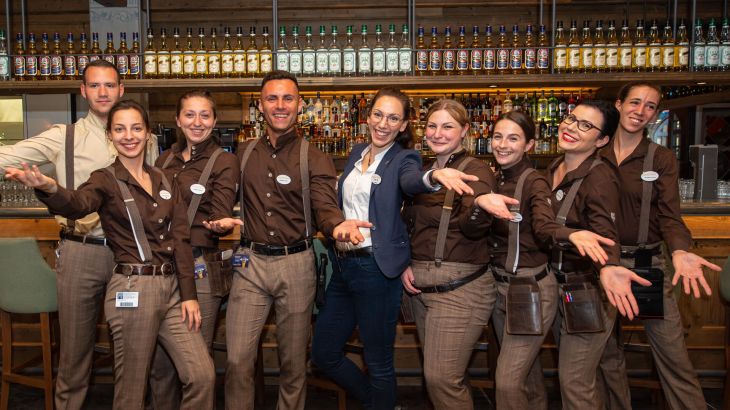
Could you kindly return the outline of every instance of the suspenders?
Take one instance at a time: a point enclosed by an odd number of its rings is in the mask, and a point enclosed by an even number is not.
[[[440,267],[443,260],[448,227],[453,207],[455,192],[454,190],[448,190],[445,196],[444,203],[442,207],[442,212],[439,225],[436,242],[434,259],[436,267]],[[459,165],[457,168],[458,171],[463,171],[468,164],[475,158],[471,157],[466,157]]]
[[[198,181],[198,185],[204,186],[206,185],[212,171],[212,169],[217,158],[222,152],[224,152],[222,148],[218,147],[211,155],[206,164],[202,172]],[[192,199],[187,210],[187,214],[189,223],[189,226],[192,226],[194,217],[199,207],[202,197],[202,193],[193,193]],[[172,152],[166,159],[162,166],[162,169],[166,169],[173,158]]]
[[[66,188],[72,190],[74,189],[74,146],[75,124],[66,124],[65,141],[65,161],[66,183]],[[70,233],[74,233],[75,220],[71,219],[67,219],[67,228]]]
[[[308,157],[309,142],[302,137],[300,146],[299,155],[300,170],[302,185],[302,198],[305,221],[305,238],[309,238],[314,234],[311,219],[311,198]],[[253,150],[260,140],[256,139],[248,144],[242,156],[240,165],[241,175],[241,181],[239,190],[240,212],[239,210],[240,219],[244,221],[244,185],[243,180],[245,167]],[[243,238],[243,230],[241,235]]]
[[[505,270],[510,273],[516,273],[519,261],[519,227],[520,221],[516,220],[509,221],[508,246],[507,256],[505,266]],[[528,175],[535,171],[533,168],[527,168],[520,176],[517,182],[514,197],[520,204],[520,205],[511,205],[509,208],[511,212],[519,212],[520,208],[524,183]]]
[[[640,213],[638,238],[637,243],[640,249],[645,247],[648,238],[649,222],[653,182],[644,180],[642,184],[643,189]],[[648,149],[648,151],[643,164],[643,173],[653,170],[653,161],[656,150],[658,146],[656,143],[650,142]]]

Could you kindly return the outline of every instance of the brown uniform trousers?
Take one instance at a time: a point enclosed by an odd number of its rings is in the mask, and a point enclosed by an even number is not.
[[[465,381],[465,373],[471,357],[473,349],[489,320],[496,298],[496,290],[493,276],[488,272],[482,276],[452,291],[444,293],[422,293],[413,297],[413,310],[419,337],[423,349],[424,361],[423,368],[429,396],[435,409],[452,409],[469,410],[473,409],[473,401],[470,388]],[[469,275],[479,269],[479,265],[463,263],[443,262],[440,267],[436,267],[433,262],[412,261],[412,265],[416,286],[440,285]]]
[[[158,343],[154,356],[150,372],[150,387],[152,407],[156,410],[174,410],[179,409],[182,391],[178,375],[168,353]],[[202,321],[200,332],[211,355],[212,353],[212,345],[215,334],[215,327],[222,298],[211,293],[209,278],[205,277],[195,280]],[[204,259],[200,256],[194,260],[196,264],[202,263]]]
[[[667,402],[672,409],[703,409],[707,407],[698,378],[689,357],[684,338],[683,328],[677,302],[674,296],[674,287],[671,283],[672,277],[665,271],[664,284],[664,319],[641,319],[651,348],[654,361]],[[602,359],[601,367],[604,374],[611,369],[620,369],[625,374],[625,358],[622,349],[618,348]],[[660,254],[652,257],[652,267],[664,270],[666,265],[664,255]],[[634,258],[621,258],[621,264],[630,269],[634,268]]]
[[[111,277],[114,264],[113,252],[107,246],[87,244],[68,240],[59,242],[56,269],[60,332],[60,353],[55,396],[55,407],[60,410],[82,408],[89,386],[98,317],[101,309],[107,283]]]
[[[234,267],[234,276],[229,298],[226,316],[227,363],[225,388],[226,408],[232,410],[250,410],[254,408],[254,370],[260,336],[273,303],[276,316],[276,334],[280,367],[278,409],[300,410],[304,408],[306,396],[306,373],[307,351],[311,330],[311,319],[315,290],[314,253],[310,250],[283,256],[267,256],[250,253],[248,248],[239,248],[236,254],[245,253],[249,255],[248,267]]]
[[[215,373],[213,363],[200,332],[188,330],[188,321],[181,322],[181,304],[176,276],[127,276],[114,273],[109,283],[104,306],[114,343],[115,373],[114,409],[143,409],[148,375],[155,348],[159,341],[171,358],[183,385],[181,402],[179,408],[195,410],[212,409],[214,405],[214,391]],[[139,291],[139,308],[119,308],[115,306],[117,291]]]
[[[599,364],[599,368],[597,382],[597,386],[602,397],[605,409],[610,410],[632,410],[630,391],[623,352],[622,341],[620,335],[620,330],[621,324],[619,319],[614,322],[614,328],[608,340]]]
[[[540,291],[543,335],[514,335],[506,333],[506,298],[509,285],[501,282],[497,282],[497,302],[492,315],[492,319],[500,345],[500,351],[496,371],[496,401],[498,409],[533,410],[548,409],[548,400],[542,370],[538,357],[544,340],[555,317],[557,306],[557,283],[554,275],[550,274],[538,282]],[[534,275],[544,268],[525,269],[524,275]],[[505,275],[506,271],[495,269],[498,273]]]

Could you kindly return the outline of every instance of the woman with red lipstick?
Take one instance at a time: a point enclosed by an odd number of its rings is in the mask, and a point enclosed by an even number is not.
[[[119,155],[111,166],[93,172],[88,180],[74,191],[61,188],[53,179],[41,174],[36,166],[31,169],[25,164],[23,170],[6,168],[6,176],[35,188],[39,199],[48,205],[50,212],[73,219],[97,211],[116,261],[113,276],[107,286],[104,308],[114,342],[115,376],[114,409],[143,409],[149,367],[157,342],[170,354],[184,386],[181,409],[212,409],[214,397],[213,393],[215,374],[212,360],[199,331],[201,320],[193,276],[193,259],[189,241],[189,230],[185,207],[160,170],[144,164],[144,149],[150,134],[149,120],[145,109],[134,101],[118,101],[110,110],[106,133]]]

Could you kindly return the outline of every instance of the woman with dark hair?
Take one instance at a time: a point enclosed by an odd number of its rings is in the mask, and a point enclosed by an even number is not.
[[[473,192],[466,182],[478,179],[451,168],[422,171],[420,156],[415,150],[407,149],[412,139],[408,121],[410,106],[408,97],[397,89],[383,87],[375,95],[368,109],[368,124],[371,142],[354,146],[339,182],[338,197],[346,218],[372,222],[371,228],[360,228],[365,240],[357,245],[337,243],[335,268],[326,292],[325,303],[316,321],[312,350],[312,362],[332,379],[352,393],[368,409],[393,409],[396,401],[396,383],[393,359],[393,345],[402,292],[401,274],[410,263],[410,246],[407,231],[401,215],[404,196],[439,190],[439,184],[460,194]],[[363,346],[367,375],[344,355],[343,348],[357,325]]]
[[[547,180],[535,170],[526,154],[534,144],[535,126],[533,120],[522,112],[512,111],[501,115],[494,127],[491,146],[498,166],[494,192],[476,197],[469,222],[462,230],[471,238],[488,237],[492,273],[497,283],[497,301],[491,316],[501,347],[496,369],[496,404],[498,409],[546,409],[548,403],[541,368],[537,360],[542,344],[553,321],[557,307],[557,285],[555,277],[548,268],[547,246],[561,239],[570,240],[581,253],[589,255],[595,261],[605,261],[606,255],[597,243],[604,242],[613,245],[611,241],[589,232],[564,227],[556,223],[554,214],[549,202],[550,186]],[[495,203],[502,206],[510,204],[509,212],[495,212]],[[514,198],[505,201],[504,196]],[[492,213],[499,219],[491,218]]]
[[[25,163],[23,170],[6,168],[6,176],[35,188],[39,199],[47,205],[52,213],[74,219],[97,211],[117,264],[107,288],[104,307],[113,340],[115,381],[114,409],[140,409],[144,407],[144,395],[150,363],[158,341],[170,355],[184,385],[181,409],[209,409],[213,407],[215,374],[212,360],[199,331],[201,319],[193,275],[193,262],[185,205],[159,169],[144,164],[144,149],[150,134],[147,112],[136,101],[118,101],[110,110],[106,133],[119,154],[112,166],[92,172],[88,181],[74,191],[58,186],[55,180],[41,174],[36,166],[31,169]]]
[[[157,159],[156,166],[162,169],[180,194],[187,207],[187,215],[190,228],[190,241],[193,248],[195,282],[202,319],[201,332],[210,352],[214,336],[216,322],[221,301],[228,292],[232,281],[231,251],[221,252],[218,248],[218,239],[227,233],[217,233],[206,228],[207,221],[231,217],[236,198],[236,184],[239,178],[238,162],[235,155],[224,151],[219,145],[213,133],[217,118],[216,104],[211,94],[203,90],[193,90],[182,95],[177,103],[175,120],[179,129],[178,141]],[[179,408],[181,393],[176,371],[167,353],[158,346],[150,373],[151,396],[156,410]]]

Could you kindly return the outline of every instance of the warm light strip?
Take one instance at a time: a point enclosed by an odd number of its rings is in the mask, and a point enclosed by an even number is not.
[[[550,91],[570,93],[595,93],[600,87],[505,87],[485,88],[436,89],[400,89],[409,96],[449,96],[453,94],[456,96],[473,94],[494,94],[498,92],[503,95],[509,89],[511,94],[515,92],[519,93],[532,92]],[[319,91],[320,97],[327,97],[347,95],[359,95],[364,93],[366,96],[370,95],[374,95],[377,89],[364,89],[360,90],[326,91]],[[300,91],[300,95],[305,98],[314,97],[317,95],[318,91]],[[259,92],[240,92],[240,96],[249,97],[252,95],[258,96]]]

